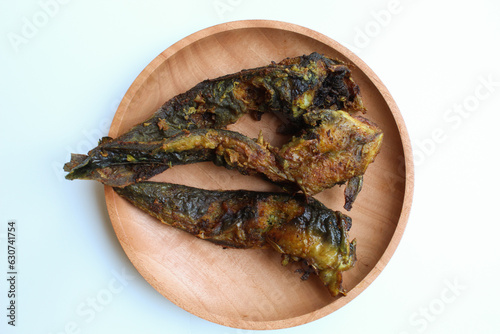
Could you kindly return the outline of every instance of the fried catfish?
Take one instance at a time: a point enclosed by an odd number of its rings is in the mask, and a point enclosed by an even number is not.
[[[354,266],[356,260],[355,249],[356,243],[348,241],[348,232],[351,226],[351,218],[337,211],[332,211],[313,198],[307,198],[301,194],[294,196],[283,193],[277,193],[242,191],[212,191],[167,183],[141,182],[121,188],[113,188],[117,193],[137,207],[166,224],[185,231],[197,237],[226,247],[239,248],[263,248],[270,247],[282,254],[284,264],[293,261],[304,260],[325,285],[332,296],[347,293],[342,286],[342,272]]]
[[[188,91],[169,100],[151,117],[117,138],[104,137],[97,147],[86,154],[72,154],[71,161],[65,164],[64,169],[68,174],[67,179],[87,178],[88,173],[79,170],[102,160],[101,152],[108,152],[125,143],[152,143],[181,134],[186,131],[193,131],[199,129],[221,129],[235,122],[243,115],[249,113],[259,119],[262,113],[269,112],[276,114],[284,121],[281,132],[296,134],[309,126],[304,116],[311,110],[326,108],[348,112],[365,111],[358,86],[352,78],[350,69],[343,63],[316,53],[308,55],[286,59],[278,63],[273,63],[267,66],[243,71],[215,79],[203,81]],[[124,180],[124,184],[108,183],[113,186],[121,186],[149,178],[164,171],[169,164],[137,164],[132,167],[135,179],[121,173],[129,173],[130,169],[116,165],[107,167],[104,178],[96,177],[102,182]]]
[[[223,128],[234,123],[243,115],[249,113],[259,120],[262,113],[272,112],[284,121],[288,132],[301,128],[303,124],[302,116],[307,110],[326,108],[351,112],[364,111],[359,88],[352,78],[350,68],[341,61],[332,59],[317,53],[286,59],[278,63],[273,63],[267,66],[246,70],[201,82],[186,92],[176,96],[165,103],[148,119],[138,124],[126,133],[116,139],[125,142],[135,141],[140,142],[155,141],[172,136],[183,130],[191,130],[201,128]]]
[[[311,196],[331,187],[348,182],[345,192],[345,209],[350,210],[357,194],[361,189],[362,178],[369,164],[373,162],[380,149],[383,136],[382,131],[374,124],[362,117],[353,117],[343,111],[323,110],[306,113],[304,117],[309,127],[299,136],[295,137],[281,147],[275,147],[266,142],[262,136],[254,140],[233,131],[217,129],[197,129],[190,132],[183,132],[161,141],[143,143],[114,141],[112,145],[94,151],[92,157],[73,170],[67,177],[72,178],[97,180],[105,184],[115,186],[123,186],[147,179],[152,176],[144,172],[155,168],[164,169],[172,166],[206,161],[210,161],[230,169],[235,169],[245,175],[259,175],[291,192],[302,191],[306,196]],[[144,169],[145,165],[152,167]]]

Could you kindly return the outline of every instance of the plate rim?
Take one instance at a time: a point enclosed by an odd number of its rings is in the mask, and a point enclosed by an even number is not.
[[[116,137],[118,131],[112,124],[120,124],[124,117],[126,109],[140,88],[151,74],[169,58],[184,48],[205,38],[216,34],[243,29],[274,29],[302,35],[320,42],[333,49],[347,59],[356,66],[367,76],[386,102],[391,112],[397,127],[402,146],[405,165],[405,182],[401,212],[393,234],[380,258],[366,276],[342,298],[342,302],[335,301],[312,312],[289,318],[277,320],[265,320],[261,321],[241,319],[237,321],[226,316],[211,314],[195,314],[189,311],[178,302],[162,295],[177,306],[198,317],[214,323],[234,328],[260,330],[290,328],[317,320],[330,314],[341,308],[358,296],[375,280],[387,265],[394,254],[401,240],[407,225],[413,198],[414,184],[414,167],[412,151],[409,135],[401,113],[388,89],[366,63],[350,50],[328,36],[306,27],[288,22],[272,20],[239,20],[214,25],[190,34],[168,47],[154,58],[138,75],[127,90],[118,107],[111,124],[109,132],[109,137]],[[104,186],[107,210],[115,233],[120,236],[119,241],[129,260],[143,278],[154,288],[158,291],[152,279],[144,276],[143,271],[148,271],[141,264],[133,262],[127,248],[121,243],[126,243],[127,235],[117,227],[116,220],[120,218],[113,209],[116,196],[111,186]],[[143,270],[138,270],[138,266]]]

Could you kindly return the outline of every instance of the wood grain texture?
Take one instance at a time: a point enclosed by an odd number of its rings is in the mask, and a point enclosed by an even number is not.
[[[153,60],[134,81],[119,106],[108,135],[115,137],[147,118],[168,99],[189,89],[202,80],[227,74],[315,51],[348,62],[353,70],[353,77],[360,86],[363,99],[368,111],[366,115],[383,129],[385,136],[381,153],[367,171],[363,189],[350,212],[353,222],[349,238],[357,240],[357,265],[344,274],[344,286],[349,290],[346,297],[332,298],[316,276],[302,282],[294,266],[281,267],[280,255],[270,250],[238,250],[222,248],[160,223],[122,199],[109,187],[105,188],[106,203],[113,227],[125,252],[139,272],[156,290],[178,306],[197,316],[222,325],[246,329],[277,329],[300,325],[325,316],[344,306],[370,285],[387,264],[401,239],[408,217],[412,200],[414,176],[410,142],[401,114],[387,89],[367,65],[351,52],[330,38],[304,27],[276,21],[249,20],[233,22],[211,27],[189,36],[170,47]],[[209,163],[202,163],[185,166],[175,166],[152,179],[209,189],[243,189],[263,191],[277,190],[274,186],[256,177],[244,176]],[[265,115],[259,123],[246,116],[230,128],[252,137],[262,130],[266,139],[276,145],[286,140],[274,132],[280,121],[270,115]],[[333,210],[341,210],[343,203],[343,188],[337,187],[314,196]]]

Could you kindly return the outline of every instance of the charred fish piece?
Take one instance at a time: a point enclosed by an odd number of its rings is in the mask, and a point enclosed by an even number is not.
[[[342,62],[317,53],[285,59],[278,63],[272,63],[267,66],[245,70],[214,79],[205,80],[186,92],[176,96],[168,101],[148,119],[138,124],[126,133],[116,139],[120,141],[134,141],[143,142],[160,140],[173,135],[183,130],[191,130],[199,128],[223,128],[234,123],[245,114],[250,113],[260,120],[260,114],[268,112],[275,113],[293,129],[301,128],[303,124],[302,115],[308,110],[314,108],[327,108],[352,112],[365,110],[361,99],[359,87],[352,78],[350,69]]]
[[[86,154],[72,154],[70,162],[65,164],[64,170],[71,174],[74,169],[88,163],[87,157],[92,157],[95,152],[113,147],[118,143],[133,142],[154,142],[177,135],[183,131],[204,128],[219,129],[236,122],[242,115],[250,113],[260,120],[260,115],[265,112],[274,113],[284,121],[281,132],[294,133],[306,126],[303,116],[308,110],[319,108],[341,109],[349,112],[364,111],[359,88],[352,78],[350,70],[346,64],[316,53],[285,59],[281,62],[224,76],[216,79],[205,80],[186,92],[169,100],[148,119],[135,126],[127,132],[115,139],[103,137],[96,148]],[[162,165],[143,165],[135,171],[145,176],[151,176],[160,173],[168,167]],[[121,175],[123,171],[118,168],[109,173]],[[68,179],[74,179],[73,175],[68,175]]]
[[[377,126],[362,117],[353,117],[344,111],[325,110],[306,114],[305,118],[310,126],[301,136],[295,137],[280,148],[274,147],[265,141],[263,137],[252,139],[232,131],[217,129],[199,129],[154,142],[141,143],[131,142],[123,143],[116,141],[104,148],[97,150],[80,165],[73,168],[68,177],[76,179],[93,179],[112,186],[123,186],[144,180],[154,176],[143,171],[166,168],[177,165],[208,161],[230,169],[235,169],[245,175],[259,175],[291,192],[301,191],[307,196],[311,196],[331,187],[349,182],[345,192],[346,203],[345,207],[349,211],[361,187],[361,179],[369,164],[373,162],[380,149],[383,133]]]
[[[342,272],[354,266],[356,259],[355,250],[357,242],[348,240],[348,231],[351,226],[351,219],[339,212],[330,210],[318,201],[312,198],[307,199],[302,195],[293,196],[283,193],[275,193],[244,191],[213,191],[166,183],[141,182],[122,188],[113,188],[117,193],[135,206],[168,225],[185,231],[197,237],[225,247],[238,248],[264,248],[271,247],[283,255],[283,265],[290,261],[304,260],[320,278],[332,296],[345,294],[346,290],[342,286]]]

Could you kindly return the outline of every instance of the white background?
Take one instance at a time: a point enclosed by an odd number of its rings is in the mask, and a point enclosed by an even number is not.
[[[500,333],[500,256],[497,243],[500,232],[498,179],[500,106],[500,2],[488,0],[458,1],[403,0],[313,1],[210,0],[206,1],[112,0],[32,0],[14,1],[0,0],[0,264],[0,333],[253,333],[213,324],[185,312],[157,293],[133,268],[117,240],[106,212],[102,186],[94,182],[64,181],[62,167],[71,152],[83,153],[95,145],[97,138],[106,134],[120,99],[141,70],[162,51],[185,36],[215,24],[242,19],[270,19],[291,22],[321,32],[351,49],[375,71],[394,97],[406,123],[414,148],[416,178],[413,205],[407,228],[394,257],[375,282],[349,304],[331,315],[303,326],[275,331],[280,333],[324,333]],[[12,219],[18,222],[18,315],[16,327],[7,326],[6,237],[7,222]],[[98,295],[111,297],[94,310],[90,304]]]

